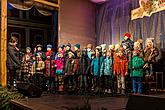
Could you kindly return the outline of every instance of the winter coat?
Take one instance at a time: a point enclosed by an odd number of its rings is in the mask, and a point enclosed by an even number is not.
[[[47,59],[46,61],[45,59],[45,77],[54,77],[55,73],[54,71],[54,67],[55,63],[54,65],[54,60]]]
[[[67,75],[73,75],[73,70],[75,61],[73,60],[75,59],[69,58],[68,58],[65,64],[65,73],[67,73]]]
[[[75,51],[71,51],[73,52],[75,57],[73,58],[78,59],[79,59],[81,55],[81,53],[80,49],[79,49]]]
[[[88,56],[83,56],[85,57],[81,57],[80,70],[80,74],[87,75],[88,73],[88,69],[90,65],[90,59],[89,61]]]
[[[144,61],[147,62],[155,63],[156,62],[156,58],[159,54],[159,52],[158,48],[154,47],[156,48],[153,48],[153,50],[149,49],[144,52]],[[149,58],[150,56],[150,60]]]
[[[131,58],[132,60],[132,51],[128,48],[124,50],[124,54],[130,62]]]
[[[130,62],[128,62],[132,64],[129,65],[130,71],[131,69],[130,73],[130,77],[143,77],[143,67],[144,63],[143,59],[137,56],[134,56]]]
[[[126,48],[132,51],[134,46],[134,42],[130,39],[129,38],[126,40],[122,41],[121,45],[122,43],[122,45],[126,44],[128,47]]]
[[[47,51],[45,55],[49,55],[51,60],[55,60],[54,59],[55,56],[53,51]]]
[[[26,73],[30,73],[31,72],[32,62],[32,53],[28,53],[27,55],[27,53],[23,56],[21,66],[21,72]]]
[[[100,70],[100,76],[103,75],[108,75],[112,76],[113,74],[113,59],[111,58],[105,58],[102,63]]]
[[[117,53],[118,55],[118,50],[115,50],[113,54],[113,60],[117,59],[118,57]]]
[[[64,58],[57,58],[55,61],[56,73],[59,74],[63,74],[64,66]]]
[[[125,73],[128,72],[128,62],[127,58],[123,55],[122,57],[116,56],[114,60],[114,71],[115,75],[120,75],[125,76]]]
[[[7,68],[10,70],[14,70],[19,68],[20,67],[20,63],[21,63],[18,57],[19,53],[9,42],[7,49]]]
[[[69,52],[73,52],[71,49],[70,50],[66,50],[64,54],[65,62],[68,58],[68,54]]]
[[[100,58],[96,58],[92,59],[91,66],[91,73],[95,76],[101,75],[100,74],[100,69],[103,59],[103,57],[98,57]]]
[[[79,73],[80,75],[81,70],[80,66],[81,62],[81,59],[79,58],[77,58],[75,59],[74,60],[73,73],[78,75]]]
[[[33,61],[32,65],[31,74],[40,73],[38,74],[43,74],[43,71],[45,67],[45,65],[44,61],[40,61],[36,62],[38,61]]]

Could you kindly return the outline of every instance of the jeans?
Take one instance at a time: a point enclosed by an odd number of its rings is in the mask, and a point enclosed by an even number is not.
[[[117,88],[120,89],[125,89],[125,77],[121,75],[118,75],[117,78]]]
[[[46,85],[50,90],[50,88],[53,89],[54,87],[54,77],[46,77]]]
[[[83,74],[81,75],[80,76],[80,86],[81,88],[85,88],[86,90],[87,86],[87,75]]]
[[[105,89],[109,89],[113,90],[113,80],[112,76],[108,75],[104,75],[104,79],[105,83],[104,87]]]
[[[101,87],[100,86],[100,81],[99,76],[94,76],[93,81],[93,88]]]
[[[67,82],[66,81],[67,84],[68,89],[69,88],[73,88],[74,80],[74,76],[72,75],[68,75],[66,76]]]
[[[146,69],[146,75],[150,75],[154,73],[155,69],[155,67],[154,63],[149,63],[149,67],[150,68]]]
[[[132,82],[132,92],[135,93],[137,92],[141,94],[142,92],[142,77],[133,77],[131,78]],[[136,82],[137,82],[137,83],[136,84]]]

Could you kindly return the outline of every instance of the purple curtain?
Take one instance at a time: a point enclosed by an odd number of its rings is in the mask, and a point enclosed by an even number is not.
[[[144,42],[148,37],[154,37],[156,42],[155,43],[159,45],[163,35],[164,38],[165,32],[165,11],[162,11],[154,14],[150,17],[145,17],[141,19],[132,20],[130,19],[131,15],[131,10],[139,7],[139,0],[110,0],[110,1],[103,4],[97,6],[96,25],[96,29],[97,45],[104,43],[109,44],[113,44],[120,43],[123,39],[123,37],[124,33],[128,32],[131,33],[133,41],[139,38],[142,38]]]

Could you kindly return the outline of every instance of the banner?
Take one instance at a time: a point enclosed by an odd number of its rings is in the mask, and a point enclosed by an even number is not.
[[[138,19],[139,18],[143,18],[145,16],[150,17],[152,14],[165,10],[165,0],[139,0],[139,3],[140,7],[131,11],[131,20]]]

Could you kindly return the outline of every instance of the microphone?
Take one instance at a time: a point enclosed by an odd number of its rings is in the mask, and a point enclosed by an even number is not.
[[[18,52],[23,55],[26,54],[20,51]]]

